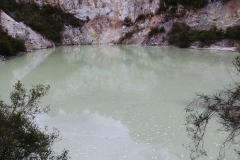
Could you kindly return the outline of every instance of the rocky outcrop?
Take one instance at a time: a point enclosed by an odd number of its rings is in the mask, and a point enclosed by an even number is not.
[[[150,19],[150,23],[144,26],[146,26],[143,31],[148,33],[151,27],[161,27],[163,26],[167,32],[159,34],[148,39],[146,34],[145,36],[145,40],[141,43],[151,45],[168,45],[168,34],[174,22],[184,22],[192,28],[202,30],[207,30],[214,26],[218,28],[223,28],[221,29],[226,30],[228,26],[240,25],[240,0],[231,0],[224,4],[220,2],[215,1],[210,3],[205,7],[201,9],[196,11],[184,9],[182,5],[178,6],[177,13],[182,16],[177,18],[171,17],[170,20],[166,20],[167,15],[161,14],[163,15],[156,15]],[[190,48],[201,49],[212,49],[229,50],[234,51],[239,45],[237,41],[229,40],[225,39],[209,46],[203,46],[197,42],[192,44]],[[131,40],[127,43],[131,43],[135,41],[132,37]],[[132,36],[135,37],[139,35],[139,32],[138,32]]]
[[[230,26],[236,25],[236,24],[240,25],[240,1],[238,0],[231,0],[224,4],[220,2],[215,2],[209,3],[206,7],[201,9],[197,12],[192,12],[194,11],[189,12],[183,17],[185,22],[190,26],[195,28],[202,29],[208,29],[213,25],[219,28],[225,29]]]
[[[133,23],[139,15],[147,13],[154,13],[157,8],[158,8],[159,0],[24,0],[29,3],[29,1],[38,3],[39,5],[48,4],[61,7],[65,11],[74,14],[78,18],[82,20],[89,20],[89,22],[83,26],[81,30],[79,28],[65,27],[65,31],[63,33],[63,45],[76,44],[97,44],[114,43],[118,43],[121,38],[128,32],[128,28],[122,25],[123,21],[127,16]]]
[[[153,13],[158,8],[159,0],[23,0],[26,2],[35,2],[39,4],[39,5],[48,4],[61,7],[64,11],[74,14],[77,18],[84,20],[90,19],[90,20],[95,18],[95,17],[101,15],[99,16],[107,15],[111,20],[115,19],[116,20],[123,20],[127,17],[131,18],[131,19],[135,20],[139,14],[142,14],[147,12],[151,12]]]
[[[65,11],[73,14],[79,19],[89,21],[81,28],[74,28],[70,26],[66,26],[62,34],[62,45],[83,44],[101,44],[110,43],[136,44],[159,45],[168,45],[168,34],[174,22],[184,22],[192,28],[201,29],[208,29],[214,25],[220,28],[226,29],[229,26],[240,24],[240,4],[239,0],[231,0],[224,4],[220,2],[215,2],[210,3],[204,8],[197,10],[186,10],[183,6],[179,5],[177,9],[177,13],[182,16],[178,17],[173,17],[169,18],[167,14],[156,15],[155,12],[159,5],[160,0],[24,0],[27,2],[37,2],[39,5],[48,4],[61,7]],[[231,50],[236,47],[236,43],[228,40],[224,40],[213,45],[209,48],[223,47],[221,48],[232,47]],[[157,34],[156,36],[148,37],[148,34],[152,27],[164,27],[166,32]],[[150,14],[146,19],[135,22],[137,18],[141,14]],[[195,48],[203,47],[199,44],[195,43],[190,47]],[[29,38],[25,42],[30,46],[31,38]],[[16,33],[21,31],[10,32],[14,37]],[[130,25],[125,24],[126,17],[128,20]],[[5,25],[8,30],[13,27]],[[33,45],[33,48],[40,48],[42,47]],[[41,43],[36,43],[43,45]]]
[[[83,34],[80,28],[75,28],[71,26],[64,26],[64,30],[62,34],[62,41],[63,45],[73,45],[88,44],[85,39],[84,37],[83,39]]]
[[[59,6],[66,11],[72,13],[78,18],[83,20],[90,19],[89,23],[85,24],[80,33],[74,34],[69,34],[69,37],[73,37],[73,39],[80,39],[77,44],[91,44],[112,43],[135,44],[162,45],[168,45],[168,34],[174,22],[184,22],[191,27],[198,29],[208,29],[214,25],[220,28],[225,29],[230,26],[240,24],[240,2],[237,0],[232,0],[223,5],[221,2],[215,2],[210,3],[205,7],[197,11],[183,9],[185,8],[179,5],[177,11],[182,17],[167,19],[165,14],[157,15],[156,16],[155,11],[158,7],[159,0],[154,0],[150,1],[144,0],[139,1],[135,0],[128,0],[124,1],[118,0],[98,0],[94,1],[78,0],[73,1],[67,0],[63,1],[59,0],[38,0],[38,4],[50,3]],[[212,45],[210,48],[216,48],[217,46],[223,48],[230,47],[230,51],[237,45],[233,42],[225,40]],[[163,27],[165,28],[166,32],[149,38],[148,34],[152,27]],[[135,22],[136,18],[141,14],[145,14],[146,13],[152,13],[152,15],[141,21]],[[127,27],[123,22],[125,18],[129,18],[133,24]],[[76,33],[74,29],[68,28],[67,32]],[[132,33],[132,37],[124,37],[126,33]],[[193,44],[192,48],[199,48]]]
[[[17,22],[2,11],[0,11],[1,18],[0,19],[0,23],[3,29],[10,35],[15,38],[17,38],[23,40],[27,49],[28,50],[32,50],[46,48],[53,47],[54,45],[53,43],[42,36],[34,31],[32,29],[21,22]]]

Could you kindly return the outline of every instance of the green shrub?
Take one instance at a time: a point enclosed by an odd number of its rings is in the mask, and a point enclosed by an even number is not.
[[[184,6],[189,7],[200,8],[205,6],[206,4],[207,6],[208,0],[179,0],[179,3],[183,5]]]
[[[126,38],[124,39],[128,39],[132,38],[132,37],[134,33],[135,32],[131,31],[127,33],[126,33],[124,37]]]
[[[138,16],[135,21],[136,22],[143,20],[144,20],[149,17],[150,17],[150,13],[144,13],[146,14],[142,14],[138,15]]]
[[[139,15],[138,16],[136,19],[136,22],[141,20],[145,20],[145,18],[146,18],[144,14],[141,14]]]
[[[162,26],[159,30],[160,33],[164,33],[165,32],[165,28]]]
[[[155,27],[151,28],[150,32],[148,33],[148,37],[151,37],[158,34],[158,33],[162,33],[165,32],[165,28],[162,26],[161,28]]]
[[[0,55],[2,55],[6,57],[15,56],[16,56],[18,52],[22,52],[26,51],[26,49],[25,45],[23,41],[12,37],[10,36],[0,27]]]
[[[164,2],[160,1],[159,8],[157,9],[155,13],[158,15],[162,13],[167,11],[167,7],[165,7]]]
[[[166,4],[167,5],[171,5],[176,6],[178,4],[178,0],[164,0]]]
[[[174,23],[170,32],[169,40],[169,44],[175,45],[181,47],[181,48],[185,48],[189,47],[190,43],[197,41],[199,41],[203,43],[205,45],[209,45],[215,42],[224,38],[224,34],[222,29],[218,29],[214,26],[212,27],[208,30],[196,30],[192,29],[187,25],[184,23]]]
[[[229,39],[238,40],[240,40],[240,25],[236,25],[232,27],[228,27],[226,30],[225,37]]]
[[[159,7],[156,11],[155,13],[157,14],[161,14],[163,12],[170,11],[171,14],[175,13],[176,9],[175,9],[179,3],[185,7],[194,9],[198,9],[203,7],[207,5],[209,1],[207,0],[160,0]],[[212,2],[216,1],[220,1],[224,3],[231,0],[209,0]],[[175,15],[178,16],[180,15]],[[173,17],[175,17],[174,15]]]
[[[122,25],[124,25],[128,27],[132,26],[133,24],[131,18],[127,17],[125,17],[125,18]]]
[[[158,27],[155,27],[151,28],[151,29],[148,35],[150,37],[151,37],[159,33],[159,28]]]
[[[169,43],[169,44],[179,46],[179,47],[184,48],[188,47],[190,43],[190,37],[188,36],[190,28],[189,26],[184,23],[174,23],[170,32],[169,41],[168,39]]]
[[[231,0],[209,0],[212,2],[216,1],[220,1],[224,3],[228,2],[229,1]]]
[[[224,38],[224,34],[222,29],[218,29],[214,26],[212,27],[208,30],[195,30],[191,29],[189,32],[190,41],[192,42],[197,41],[199,41],[206,45],[209,45],[215,42]]]
[[[162,0],[164,1],[160,3],[160,8],[161,6],[163,10],[164,3],[167,7],[172,6],[178,6],[176,5],[180,4],[186,7],[196,8],[200,8],[206,6],[208,4],[208,0]]]

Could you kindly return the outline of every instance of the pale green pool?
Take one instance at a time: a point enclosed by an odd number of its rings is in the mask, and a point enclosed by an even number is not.
[[[152,159],[169,160],[189,160],[189,152],[182,144],[189,145],[185,130],[185,114],[184,109],[195,96],[195,93],[213,94],[232,82],[228,72],[233,73],[234,69],[232,62],[237,53],[222,51],[205,51],[181,49],[168,47],[114,46],[102,46],[78,46],[60,47],[53,49],[35,51],[24,56],[0,63],[0,95],[6,102],[14,83],[19,80],[29,88],[32,84],[50,84],[51,88],[49,95],[43,99],[42,105],[51,105],[50,115],[42,115],[36,119],[40,125],[46,124],[60,129],[63,140],[55,145],[55,150],[69,149],[71,159],[82,160],[88,159],[95,160],[148,160]],[[206,148],[209,156],[200,159],[216,159],[219,149],[219,144],[226,134],[216,134],[217,122],[212,122],[206,138]],[[227,151],[227,159],[236,159],[236,155],[233,151],[233,147]]]

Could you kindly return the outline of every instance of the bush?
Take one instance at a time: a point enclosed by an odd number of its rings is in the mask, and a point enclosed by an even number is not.
[[[48,112],[48,108],[39,109],[38,104],[40,99],[48,93],[49,86],[38,85],[34,86],[31,90],[26,90],[20,82],[17,82],[14,86],[14,91],[10,95],[10,99],[12,103],[9,105],[0,100],[0,125],[1,123],[0,132],[0,160],[21,159],[34,159],[41,160],[39,159],[64,160],[68,160],[68,151],[64,150],[61,155],[57,155],[53,152],[52,147],[55,141],[59,139],[59,133],[56,129],[51,133],[47,132],[47,130],[43,131],[36,125],[34,120],[36,115]]]
[[[238,40],[240,40],[240,25],[235,25],[237,26],[229,27],[226,29],[225,37],[229,39]]]
[[[200,41],[206,45],[209,45],[215,42],[224,38],[224,34],[222,29],[218,29],[214,26],[212,27],[208,30],[193,30],[191,29],[189,34],[190,38],[191,43],[192,42],[196,41]]]
[[[7,57],[14,56],[18,55],[17,54],[17,53],[26,51],[26,48],[24,42],[22,40],[14,38],[10,36],[0,27],[0,55]]]
[[[146,14],[142,14],[138,15],[138,16],[135,21],[136,22],[143,20],[144,20],[150,16],[150,13],[144,13]]]
[[[165,0],[165,2],[167,6],[170,5],[176,6],[178,4],[178,0]]]
[[[197,41],[199,41],[203,43],[205,45],[209,45],[215,42],[224,38],[224,34],[222,29],[218,29],[214,26],[212,27],[208,30],[194,30],[184,23],[174,23],[170,32],[169,41],[170,44],[178,46],[182,48],[185,48],[189,47],[190,43]]]
[[[158,15],[162,13],[167,11],[167,6],[166,8],[164,4],[161,0],[159,6],[159,7],[156,11],[155,13]]]
[[[180,4],[184,5],[183,6],[196,8],[200,8],[205,6],[206,4],[207,6],[208,0],[179,0]]]
[[[159,30],[160,33],[164,33],[165,32],[165,28],[162,26]]]
[[[161,14],[163,12],[169,11],[170,9],[170,14],[174,15],[173,16],[173,17],[177,17],[180,15],[176,15],[175,11],[177,10],[175,9],[179,3],[185,7],[194,9],[198,9],[203,7],[207,5],[209,1],[207,0],[161,0],[159,4],[159,8],[157,9],[155,13],[157,14]],[[210,2],[216,1],[220,1],[224,3],[225,3],[230,0],[210,0]]]
[[[197,9],[205,6],[206,4],[207,6],[208,0],[164,0],[160,2],[160,4],[159,8],[156,13],[158,14],[162,11],[166,11],[167,10],[169,6],[173,7],[178,5],[179,4],[183,5],[184,7],[197,8]]]
[[[132,37],[134,33],[135,32],[131,31],[127,33],[126,33],[124,37],[126,39],[128,39],[132,38]]]
[[[162,26],[161,28],[155,27],[151,28],[150,32],[148,33],[148,37],[151,37],[158,34],[158,33],[162,33],[165,32],[165,28]]]
[[[170,32],[169,41],[168,39],[169,43],[170,44],[175,45],[180,47],[182,48],[186,48],[188,47],[190,43],[190,39],[189,34],[190,27],[188,26],[184,23],[174,23]]]
[[[122,25],[126,25],[124,26],[129,27],[133,25],[131,18],[127,17],[125,17],[125,18]]]

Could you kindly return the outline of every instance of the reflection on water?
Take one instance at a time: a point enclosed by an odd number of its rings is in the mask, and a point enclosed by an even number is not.
[[[60,47],[53,50],[47,50],[37,51],[15,59],[0,63],[1,87],[0,94],[4,100],[9,96],[5,93],[11,92],[13,83],[19,78],[28,88],[33,84],[50,84],[51,88],[50,92],[41,105],[51,105],[50,115],[43,115],[37,118],[40,125],[45,124],[59,128],[64,139],[55,146],[57,150],[69,149],[72,159],[128,159],[132,160],[139,159],[160,159],[164,160],[189,159],[189,151],[181,144],[188,144],[189,140],[186,136],[184,123],[184,109],[194,96],[195,92],[200,93],[210,94],[222,89],[222,86],[232,83],[228,71],[233,71],[232,61],[237,54],[229,52],[203,51],[189,50],[165,47],[117,46],[72,46],[68,47]],[[224,134],[218,135],[212,132],[217,128],[216,122],[212,122],[207,136],[206,147],[210,157],[217,158],[220,140],[224,138]],[[230,159],[236,157],[230,150],[227,155]]]
[[[143,143],[133,139],[129,134],[129,129],[119,121],[115,121],[114,119],[108,117],[102,116],[97,113],[91,115],[87,109],[81,114],[74,112],[70,114],[66,114],[62,109],[56,116],[52,117],[45,115],[38,117],[37,121],[43,124],[46,123],[49,125],[54,126],[61,130],[62,130],[63,140],[57,144],[56,149],[60,151],[64,147],[68,144],[68,149],[76,153],[71,155],[73,159],[106,159],[143,159],[160,158],[166,159],[167,158],[173,160],[178,159],[175,155],[169,152],[167,148],[162,149],[161,145],[156,146],[149,143]]]
[[[13,76],[14,78],[12,79],[16,79],[20,80],[24,77],[28,75],[32,70],[46,59],[46,57],[48,57],[53,51],[53,49],[50,49],[46,50],[40,50],[36,51],[29,56],[27,58],[29,63],[26,63],[25,66],[22,67],[18,69],[13,70]]]

